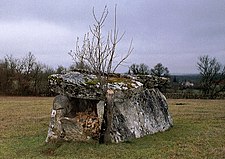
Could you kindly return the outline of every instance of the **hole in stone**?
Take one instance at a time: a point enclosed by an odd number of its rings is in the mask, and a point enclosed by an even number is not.
[[[98,100],[82,99],[76,98],[72,98],[70,99],[72,108],[70,112],[66,115],[64,116],[70,118],[70,120],[74,121],[77,125],[80,125],[83,129],[83,131],[87,137],[88,138],[98,139],[99,137],[102,119],[104,111],[104,104],[102,103],[103,102]]]

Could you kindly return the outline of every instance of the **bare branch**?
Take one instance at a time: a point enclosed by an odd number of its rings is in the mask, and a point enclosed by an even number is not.
[[[94,7],[92,12],[95,23],[91,26],[89,26],[90,34],[88,33],[84,35],[83,44],[81,48],[79,46],[79,39],[77,39],[75,51],[69,53],[74,61],[77,61],[89,66],[97,75],[99,79],[102,86],[107,87],[107,76],[104,75],[107,73],[115,72],[115,71],[119,65],[120,65],[126,60],[133,50],[132,45],[132,40],[131,42],[127,53],[118,63],[114,69],[112,67],[114,64],[114,60],[118,57],[116,53],[116,48],[118,43],[121,41],[125,34],[125,32],[121,35],[119,35],[119,30],[117,27],[117,6],[115,5],[114,21],[113,28],[105,37],[103,36],[102,29],[104,26],[104,24],[108,15],[108,10],[106,5],[105,7],[100,17],[101,18],[97,18]]]
[[[132,52],[134,48],[132,46],[133,40],[131,40],[129,48],[127,53],[122,59],[115,67],[113,70],[113,74],[119,66],[129,57]]]

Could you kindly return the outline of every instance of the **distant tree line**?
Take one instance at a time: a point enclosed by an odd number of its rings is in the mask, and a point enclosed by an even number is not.
[[[164,77],[168,78],[170,77],[168,68],[164,66],[160,63],[157,64],[153,67],[155,68],[149,69],[149,68],[146,64],[142,63],[140,64],[133,64],[129,67],[128,74],[135,75],[150,75],[160,77]],[[166,90],[169,86],[169,82],[166,82],[165,84],[158,86],[158,89],[162,92],[166,92]]]
[[[160,63],[157,64],[153,67],[155,68],[149,69],[149,68],[146,64],[142,63],[140,64],[132,64],[129,68],[128,74],[137,75],[151,75],[159,77],[169,77],[169,72],[168,68],[164,66]]]
[[[203,98],[208,99],[225,98],[225,66],[218,62],[216,58],[212,58],[207,55],[199,56],[199,60],[197,63],[197,69],[199,70],[199,74],[195,75],[170,75],[168,68],[164,66],[160,63],[156,64],[151,70],[146,64],[132,64],[129,68],[128,74],[137,75],[150,75],[160,77],[165,77],[170,79],[170,83],[167,83],[159,89],[170,98]]]
[[[36,95],[40,96],[41,95],[47,95],[49,94],[48,85],[48,81],[47,79],[49,75],[55,73],[60,70],[53,71],[55,70],[53,69],[48,66],[37,61],[34,55],[30,52],[25,57],[21,58],[16,58],[12,56],[14,55],[7,55],[3,58],[5,59],[0,59],[0,94],[3,95],[22,95],[20,96]]]
[[[197,69],[199,70],[199,74],[193,75],[170,75],[168,68],[159,63],[150,69],[147,64],[132,64],[129,68],[127,73],[133,75],[151,75],[161,77],[165,77],[170,79],[170,83],[166,83],[163,87],[159,88],[167,97],[172,98],[205,98],[210,99],[221,98],[225,98],[225,66],[219,63],[216,58],[212,58],[207,55],[199,57],[199,61],[197,63]],[[11,55],[7,55],[2,59],[0,59],[0,95],[13,95],[26,96],[30,95],[39,96],[48,96],[52,94],[49,92],[48,81],[48,76],[52,74],[65,72],[68,70],[78,69],[82,68],[78,62],[68,68],[62,67],[64,66],[59,66],[55,69],[52,68],[38,61],[34,55],[31,52],[21,58],[16,58]]]

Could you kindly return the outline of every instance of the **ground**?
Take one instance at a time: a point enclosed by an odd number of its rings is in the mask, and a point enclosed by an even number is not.
[[[98,159],[105,158],[127,158],[131,159],[142,158],[191,158],[216,158],[220,159],[225,157],[225,100],[204,100],[168,99],[170,113],[171,112],[174,122],[174,127],[165,132],[147,136],[143,138],[137,139],[124,143],[105,145],[100,145],[97,143],[59,143],[45,144],[45,140],[47,133],[53,98],[49,97],[0,97],[0,158],[80,158],[94,158]]]

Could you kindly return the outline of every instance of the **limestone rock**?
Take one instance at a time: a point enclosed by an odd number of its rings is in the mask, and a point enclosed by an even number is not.
[[[168,107],[165,96],[156,88],[158,85],[168,79],[157,79],[150,76],[132,77],[134,76],[118,75],[112,75],[109,79],[108,87],[110,92],[113,94],[112,99],[112,111],[110,117],[110,141],[116,143],[126,141],[134,138],[138,138],[150,134],[167,130],[173,125],[171,116],[168,111]],[[69,72],[71,73],[53,75],[49,78],[50,88],[51,90],[61,95],[56,96],[53,102],[53,106],[51,116],[51,120],[49,125],[49,129],[46,141],[47,142],[60,139],[61,140],[78,141],[86,141],[93,139],[98,141],[101,135],[102,123],[103,125],[104,108],[107,103],[100,98],[102,93],[99,87],[99,83],[96,76],[88,73],[78,72]]]
[[[172,119],[168,111],[168,107],[165,96],[157,89],[148,89],[143,88],[135,90],[128,99],[123,92],[117,92],[115,95],[113,111],[112,131],[111,134],[112,138],[112,142],[119,142],[128,140],[132,138],[137,138],[142,137],[148,134],[155,134],[153,133],[164,131],[168,129],[172,126]]]

